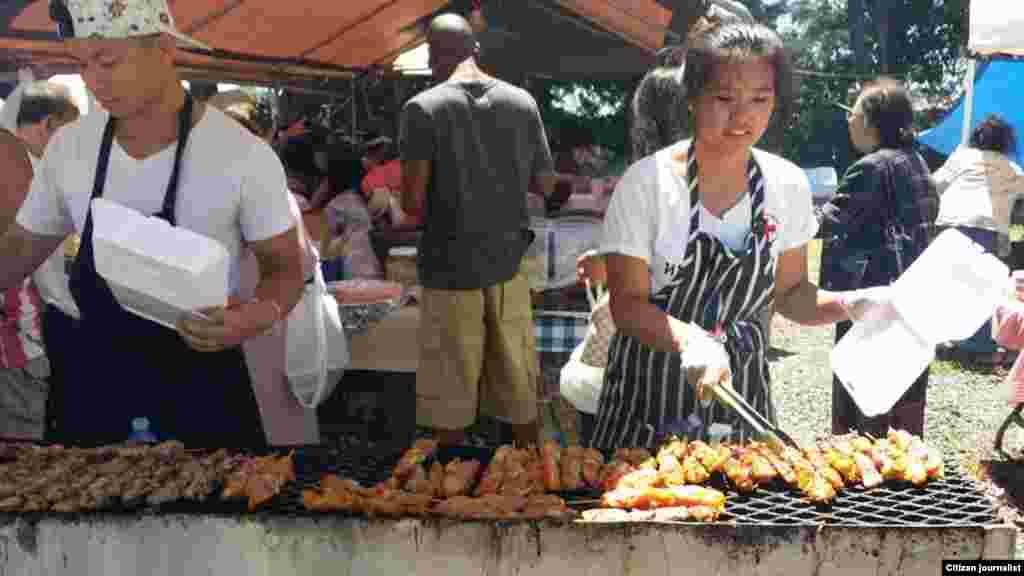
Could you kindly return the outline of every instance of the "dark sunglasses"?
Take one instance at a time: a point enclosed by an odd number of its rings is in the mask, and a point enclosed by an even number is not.
[[[63,39],[72,39],[75,37],[73,19],[65,1],[66,0],[49,0],[49,17],[57,24],[59,37]]]

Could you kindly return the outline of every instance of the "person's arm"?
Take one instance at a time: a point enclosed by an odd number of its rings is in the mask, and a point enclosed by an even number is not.
[[[776,266],[775,310],[788,319],[798,324],[811,326],[827,324],[849,320],[849,316],[842,302],[842,298],[837,294],[820,289],[809,280],[807,265],[807,252],[806,245],[783,252],[778,258]]]
[[[254,305],[259,309],[250,311],[263,322],[254,322],[259,326],[264,327],[271,326],[290,312],[301,298],[305,279],[303,275],[303,250],[302,243],[306,240],[300,236],[296,225],[286,232],[268,239],[253,242],[250,246],[256,257],[259,264],[260,278],[255,291]]]
[[[415,101],[410,101],[403,107],[400,126],[401,195],[400,209],[405,215],[405,222],[395,223],[401,226],[417,225],[421,222],[425,209],[426,195],[432,174],[432,163],[437,146],[432,118],[424,107]]]
[[[7,230],[15,221],[16,216],[30,189],[33,176],[31,164],[26,149],[19,139],[5,130],[0,130],[0,156],[2,164],[0,183],[0,231]]]
[[[4,292],[16,286],[35,271],[64,241],[65,236],[53,236],[36,234],[23,228],[19,223],[13,223],[0,237],[0,253],[4,256],[0,266],[0,292]]]
[[[0,130],[0,192],[1,219],[0,252],[3,259],[0,268],[0,291],[5,291],[16,286],[38,268],[61,244],[67,236],[65,229],[66,225],[58,191],[51,173],[51,167],[54,162],[48,153],[41,164],[39,174],[34,175],[24,144],[10,133]],[[55,149],[61,146],[56,142],[51,148]]]
[[[400,207],[403,221],[394,223],[395,227],[414,227],[420,223],[423,214],[427,187],[431,176],[431,164],[429,160],[408,160],[402,159],[402,186]]]
[[[246,166],[248,170],[241,184],[240,224],[242,237],[257,259],[260,273],[254,300],[237,304],[233,302],[227,307],[200,310],[211,319],[183,318],[178,326],[187,343],[198,351],[216,351],[239,345],[246,340],[264,333],[276,323],[286,317],[300,299],[304,284],[303,269],[303,248],[292,213],[292,208],[283,167],[270,150],[254,149],[248,156]]]
[[[680,352],[685,345],[688,328],[686,324],[668,314],[651,303],[649,297],[650,283],[647,263],[641,259],[620,254],[607,254],[606,261],[610,310],[617,329],[625,335],[633,337],[645,345],[666,352]]]

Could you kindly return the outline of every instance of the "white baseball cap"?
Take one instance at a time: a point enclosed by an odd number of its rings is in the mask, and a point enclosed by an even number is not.
[[[167,0],[50,0],[50,17],[57,22],[61,37],[66,39],[77,38],[91,38],[120,39],[164,33],[174,37],[182,47],[210,50],[208,46],[179,32],[175,26]]]

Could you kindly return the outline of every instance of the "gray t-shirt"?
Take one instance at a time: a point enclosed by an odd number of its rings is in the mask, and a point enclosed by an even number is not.
[[[420,243],[418,271],[421,284],[429,288],[454,290],[483,288],[507,281],[516,274],[530,238],[526,198],[532,175],[553,172],[553,163],[545,132],[536,103],[527,91],[496,79],[484,83],[449,81],[418,94],[405,105],[402,116],[400,149],[403,160],[430,160],[431,176],[427,189],[423,216],[424,228]]]

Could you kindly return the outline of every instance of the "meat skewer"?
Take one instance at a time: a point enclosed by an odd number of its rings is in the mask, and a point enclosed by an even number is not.
[[[584,456],[582,447],[576,446],[570,446],[563,451],[561,465],[561,489],[565,491],[577,491],[585,486],[583,476],[583,460]]]
[[[541,452],[544,486],[547,491],[556,492],[561,490],[561,461],[562,455],[560,446],[551,441],[547,441],[542,445]]]
[[[440,497],[448,498],[466,495],[470,492],[476,480],[481,468],[481,463],[476,460],[463,461],[456,459],[447,464],[444,468],[444,477]]]
[[[583,457],[582,470],[584,483],[591,488],[597,488],[600,484],[602,469],[604,466],[604,457],[600,452],[592,448],[584,449]]]
[[[514,451],[514,447],[507,445],[503,445],[495,450],[480,482],[474,492],[474,496],[483,496],[493,494],[498,494],[501,490],[505,474],[505,462],[508,455]]]

